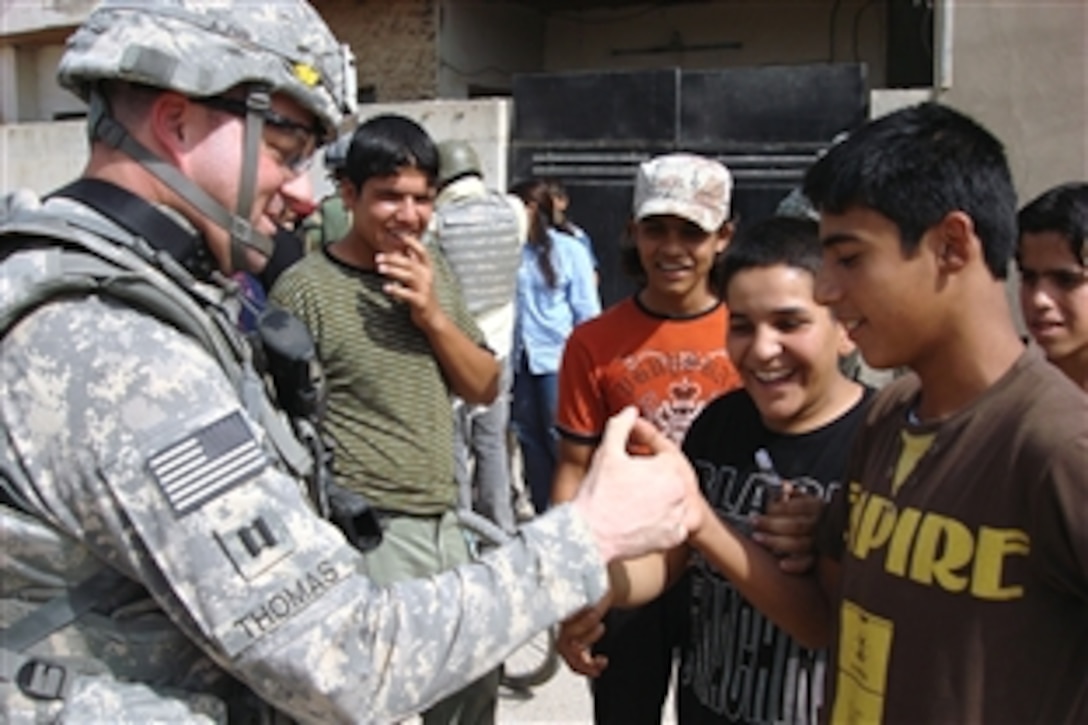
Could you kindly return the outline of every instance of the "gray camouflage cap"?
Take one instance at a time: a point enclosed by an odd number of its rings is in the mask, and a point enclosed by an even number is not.
[[[708,233],[717,231],[729,217],[733,177],[724,165],[714,160],[688,153],[675,153],[656,157],[640,164],[636,177],[633,205],[635,221],[654,215],[674,215],[691,221]]]
[[[357,79],[352,51],[337,41],[321,17],[305,0],[270,0],[263,2],[234,0],[105,0],[69,39],[58,69],[58,82],[87,101],[93,84],[104,79],[117,79],[176,91],[191,97],[214,97],[240,84],[262,84],[273,93],[283,93],[317,116],[325,131],[326,140],[334,134],[346,116],[355,112]]]

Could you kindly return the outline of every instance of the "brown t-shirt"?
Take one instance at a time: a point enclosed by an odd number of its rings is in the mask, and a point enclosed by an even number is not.
[[[1088,722],[1088,397],[1032,350],[967,409],[935,425],[908,422],[919,391],[914,375],[889,384],[873,403],[855,446],[846,485],[830,505],[819,530],[821,551],[842,561],[843,588],[828,680],[825,717],[833,722]]]

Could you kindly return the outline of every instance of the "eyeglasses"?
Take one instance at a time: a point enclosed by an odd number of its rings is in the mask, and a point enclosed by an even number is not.
[[[251,109],[243,100],[219,96],[193,99],[200,104],[244,119],[251,110],[256,111],[264,121],[262,137],[264,142],[276,155],[280,163],[296,175],[303,173],[310,168],[317,146],[317,139],[324,133],[317,124],[307,125],[288,118],[270,109]]]

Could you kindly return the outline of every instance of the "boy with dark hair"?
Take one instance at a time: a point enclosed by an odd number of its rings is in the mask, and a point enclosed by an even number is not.
[[[843,482],[850,445],[863,416],[866,389],[843,375],[838,360],[854,350],[839,322],[813,296],[821,254],[815,221],[774,216],[741,230],[727,252],[722,266],[723,298],[730,311],[727,349],[744,382],[744,388],[723,395],[708,405],[690,427],[683,445],[698,474],[704,496],[716,516],[747,529],[751,517],[764,511],[776,497],[778,474],[791,479],[789,498],[807,498],[811,515]],[[815,722],[821,705],[826,651],[803,646],[760,614],[713,566],[715,541],[694,539],[669,555],[655,555],[613,570],[620,582],[614,588],[621,601],[656,595],[661,584],[675,580],[690,562],[689,637],[682,643],[677,698],[680,723]],[[771,460],[777,471],[765,470]]]
[[[873,122],[830,151],[808,174],[804,189],[820,211],[825,260],[818,289],[873,365],[910,367],[916,375],[892,383],[873,404],[850,468],[850,486],[829,510],[820,534],[824,552],[840,560],[843,572],[833,676],[829,679],[833,719],[1072,722],[1088,720],[1088,457],[1088,399],[1036,353],[1025,350],[1014,327],[1003,284],[1016,239],[1015,190],[1001,143],[972,119],[940,105],[924,103]]]
[[[738,386],[740,380],[723,346],[728,313],[719,296],[716,273],[734,231],[730,218],[733,175],[717,160],[688,153],[671,153],[641,162],[636,171],[629,232],[630,242],[624,252],[641,285],[636,293],[574,329],[566,343],[559,375],[559,403],[555,422],[559,435],[559,457],[552,489],[553,501],[567,501],[576,495],[609,416],[629,405],[637,405],[641,415],[678,443],[704,405],[721,393]],[[682,598],[674,592],[637,609],[610,612],[604,621],[605,633],[592,656],[560,635],[560,650],[571,669],[591,676],[596,723],[658,723],[666,700],[684,615]]]
[[[491,403],[497,392],[499,369],[440,254],[432,254],[421,240],[432,215],[439,161],[436,146],[423,128],[406,117],[382,114],[358,126],[348,152],[342,191],[353,216],[347,236],[309,255],[283,275],[272,290],[271,299],[300,317],[312,332],[330,391],[323,426],[332,444],[338,484],[366,498],[381,514],[384,536],[380,547],[364,554],[368,576],[383,585],[438,573],[471,559],[455,513],[458,496],[453,463],[453,424],[448,402],[451,392],[470,403]],[[491,721],[496,704],[497,678],[494,672],[424,712],[425,723]],[[351,494],[336,490],[333,504]]]
[[[836,722],[1082,722],[1088,720],[1088,481],[1088,398],[1018,338],[1002,283],[1015,241],[1015,195],[1001,142],[971,119],[934,103],[896,111],[863,127],[817,162],[806,177],[805,192],[819,210],[824,259],[817,281],[817,298],[829,304],[867,359],[877,366],[907,366],[914,372],[887,385],[872,402],[854,448],[844,488],[834,496],[817,529],[821,587],[810,577],[786,577],[767,553],[713,518],[692,537],[702,550],[708,538],[717,541],[713,562],[766,615],[810,646],[832,642],[824,718]]]
[[[1084,390],[1088,392],[1088,182],[1063,184],[1048,190],[1022,208],[1018,216],[1019,236],[1016,257],[1021,277],[1020,298],[1023,317],[1034,340],[1045,351],[1047,358]]]

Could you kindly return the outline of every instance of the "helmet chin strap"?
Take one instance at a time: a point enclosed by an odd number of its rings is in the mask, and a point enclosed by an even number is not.
[[[100,92],[94,90],[91,94],[88,127],[91,141],[97,139],[133,158],[206,217],[229,234],[231,263],[234,270],[248,270],[245,255],[246,247],[253,248],[266,257],[271,257],[274,245],[270,238],[254,229],[251,220],[260,141],[264,122],[259,97],[256,106],[251,101],[252,96],[263,96],[266,109],[270,99],[266,91],[251,92],[247,102],[247,113],[244,136],[244,155],[236,211],[232,213],[176,168],[156,155],[138,141],[120,124],[110,116],[105,100]]]
[[[258,233],[248,221],[253,216],[256,181],[265,113],[271,108],[271,97],[267,90],[258,88],[249,89],[246,98],[246,113],[243,143],[244,152],[239,184],[235,215],[235,219],[247,220],[245,228],[231,228],[230,248],[233,270],[249,270],[245,254],[246,246],[253,246],[267,258],[272,257],[273,247],[271,240]],[[268,245],[264,248],[252,243],[254,236],[260,236]]]

